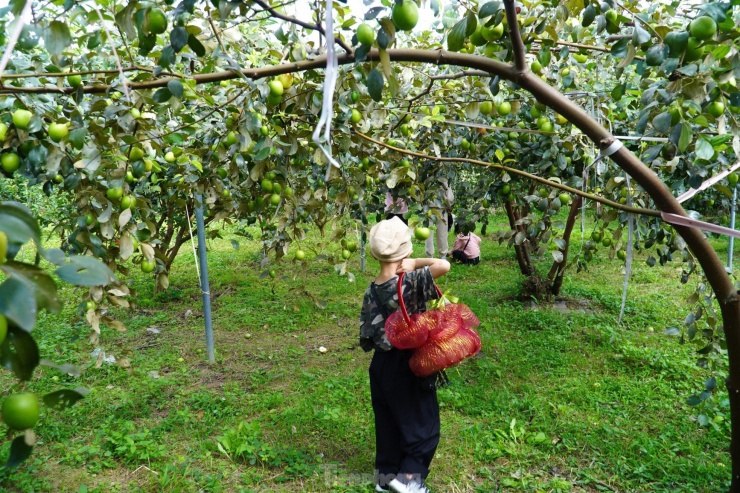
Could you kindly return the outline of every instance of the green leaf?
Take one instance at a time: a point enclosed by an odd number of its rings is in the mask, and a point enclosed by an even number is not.
[[[44,43],[47,51],[52,55],[56,55],[62,53],[72,42],[72,37],[69,28],[66,23],[59,21],[52,21],[44,31],[43,35]]]
[[[173,49],[176,53],[180,52],[186,45],[189,39],[189,34],[185,28],[181,26],[178,26],[173,29],[170,34],[170,43]]]
[[[188,45],[193,52],[200,57],[205,56],[206,52],[205,48],[195,35],[190,34],[188,38]]]
[[[31,379],[35,368],[39,363],[39,354],[37,345],[32,336],[28,333],[14,326],[10,326],[5,340],[0,347],[0,364],[7,369],[14,373],[17,378],[26,382]]]
[[[176,55],[175,51],[171,45],[167,45],[163,50],[158,61],[158,65],[163,68],[167,68],[175,61]]]
[[[693,139],[693,133],[689,125],[685,123],[681,123],[681,129],[679,138],[677,146],[681,151],[681,152],[685,152],[691,143]]]
[[[652,45],[647,51],[645,57],[645,61],[648,66],[659,66],[663,63],[667,56],[669,52],[669,48],[661,43]]]
[[[453,27],[448,35],[447,40],[448,50],[451,51],[456,52],[463,48],[465,44],[465,40],[468,36],[467,31],[468,22],[466,18],[457,22]]]
[[[715,153],[713,146],[704,138],[700,137],[696,142],[695,153],[698,158],[707,160],[711,160]]]
[[[58,298],[56,285],[48,273],[36,266],[17,262],[6,262],[0,268],[9,278],[6,282],[12,281],[22,284],[26,293],[36,301],[33,310],[44,309],[55,314],[60,310],[61,304]],[[22,318],[19,313],[11,316],[10,312],[24,310],[11,305],[7,315],[15,320],[18,325],[28,331],[32,330],[34,320]],[[0,292],[12,288],[5,288],[3,283],[0,287]],[[0,313],[4,302],[0,299]],[[14,289],[22,289],[16,285]]]
[[[69,258],[69,263],[59,268],[54,272],[64,281],[79,286],[100,286],[108,284],[116,279],[113,272],[104,264],[99,260],[95,258],[87,256],[73,256]]]
[[[479,10],[478,17],[481,19],[495,15],[501,8],[501,2],[495,1],[484,3]]]
[[[84,147],[84,139],[87,134],[87,128],[76,128],[70,132],[69,137],[69,141],[75,149],[80,150]]]
[[[624,95],[627,87],[625,83],[621,83],[614,87],[614,88],[611,92],[611,96],[614,101],[620,101]]]
[[[611,51],[612,56],[618,59],[622,59],[626,57],[629,51],[628,52],[629,38],[622,38],[612,46]]]
[[[632,42],[634,46],[639,46],[651,40],[651,35],[646,30],[641,27],[639,23],[635,23],[634,31],[633,33]]]
[[[477,27],[477,18],[472,11],[467,14],[465,19],[466,21],[466,37],[471,36],[475,31]]]
[[[182,99],[184,90],[183,85],[179,80],[174,79],[167,83],[167,89],[170,91],[171,95],[179,99]]]
[[[121,28],[124,33],[130,38],[136,37],[137,31],[134,20],[135,10],[138,5],[138,2],[130,2],[116,14],[115,19],[117,26]]]
[[[669,132],[671,127],[671,122],[672,116],[670,112],[664,111],[656,116],[652,121],[653,127],[659,132],[664,134]]]
[[[549,46],[541,46],[537,56],[539,61],[543,67],[548,66],[551,60],[551,51]]]
[[[368,92],[373,100],[377,102],[381,100],[384,81],[382,74],[376,69],[372,69],[368,75],[367,82]]]
[[[35,324],[37,312],[37,305],[33,287],[17,278],[11,278],[4,281],[0,286],[0,312],[24,330],[28,332],[32,331]],[[3,269],[7,274],[8,264],[3,265]]]
[[[25,440],[25,435],[22,434],[14,438],[10,447],[10,454],[5,466],[7,469],[15,468],[24,462],[31,455],[33,447],[27,444]]]
[[[268,157],[270,155],[271,149],[270,147],[266,146],[261,149],[258,153],[253,156],[253,160],[256,161],[261,161]]]
[[[154,102],[159,103],[165,103],[169,101],[172,96],[172,94],[168,88],[160,88],[153,94],[152,98]]]
[[[680,58],[683,54],[687,46],[689,35],[688,31],[673,31],[668,33],[665,37],[664,42],[669,48],[669,57],[674,58]]]
[[[42,398],[45,405],[55,409],[62,410],[70,407],[80,400],[84,398],[84,394],[75,390],[62,389],[45,395]]]
[[[5,232],[8,237],[9,242],[21,245],[26,243],[29,239],[34,241],[38,247],[41,245],[41,231],[31,211],[23,204],[16,202],[9,201],[0,203],[0,231]]]
[[[596,16],[595,8],[594,8],[593,4],[590,4],[584,9],[582,18],[581,23],[583,27],[587,27],[592,24]]]

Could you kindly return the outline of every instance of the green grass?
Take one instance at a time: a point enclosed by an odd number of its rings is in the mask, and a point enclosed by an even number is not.
[[[66,412],[46,410],[36,430],[40,441],[29,461],[15,471],[0,473],[0,488],[10,492],[185,492],[196,491],[221,492],[370,492],[375,437],[366,375],[370,357],[357,347],[359,308],[364,291],[378,264],[368,256],[366,273],[359,272],[359,254],[350,259],[353,284],[323,261],[300,265],[284,259],[277,267],[278,279],[260,279],[259,244],[227,233],[222,240],[208,242],[217,363],[207,363],[201,301],[191,250],[185,248],[172,269],[170,290],[155,294],[151,280],[137,273],[130,281],[139,294],[131,311],[113,311],[128,327],[126,334],[103,328],[102,340],[106,352],[132,361],[130,370],[104,363],[96,368],[87,331],[74,309],[83,294],[71,288],[61,289],[68,308],[58,316],[41,315],[35,334],[45,359],[78,365],[83,373],[77,379],[40,366],[28,387],[39,395],[60,388],[88,387],[90,395]],[[518,299],[522,280],[511,250],[490,240],[484,242],[479,266],[457,266],[439,282],[469,305],[481,319],[482,353],[449,372],[453,384],[439,392],[442,414],[442,439],[428,483],[434,492],[718,492],[726,489],[730,475],[728,408],[724,389],[697,409],[687,406],[686,398],[703,390],[703,382],[713,374],[695,365],[697,347],[662,334],[666,326],[681,326],[690,308],[685,302],[696,284],[679,285],[680,263],[651,268],[638,258],[631,281],[623,324],[618,324],[622,285],[621,264],[601,252],[586,272],[568,271],[559,305],[530,306]],[[3,375],[7,394],[15,382]],[[319,241],[311,233],[304,246]],[[232,249],[231,238],[242,244],[239,250]],[[8,453],[7,442],[0,450],[0,459]],[[416,255],[423,254],[423,245],[415,244]]]

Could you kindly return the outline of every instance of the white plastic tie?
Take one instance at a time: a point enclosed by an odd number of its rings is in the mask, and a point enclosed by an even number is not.
[[[12,32],[2,57],[0,60],[0,77],[2,76],[25,24],[24,19],[28,17],[31,13],[31,8],[33,3],[31,0],[27,0],[21,13],[15,20],[15,24],[13,32]]]
[[[202,291],[201,279],[199,265],[199,261],[197,256],[195,244],[193,236],[193,230],[189,212],[187,204],[187,200],[185,204],[186,210],[186,214],[188,221],[192,250],[193,250],[194,260],[199,285]]]
[[[331,142],[331,132],[333,113],[333,97],[336,85],[338,74],[338,63],[334,45],[333,22],[333,0],[326,0],[325,19],[325,23],[326,29],[325,33],[327,64],[323,92],[322,110],[319,121],[313,133],[312,138],[331,165],[327,168],[326,179],[328,182],[332,166],[340,169],[340,164],[332,157]],[[321,135],[323,129],[324,137],[322,144]]]
[[[733,165],[729,168],[721,172],[707,180],[702,183],[699,188],[694,189],[690,189],[677,197],[677,202],[682,203],[691,198],[699,192],[705,190],[726,177],[728,175],[739,168],[740,168],[740,161],[739,161]]]
[[[634,215],[632,213],[628,213],[628,235],[626,249],[625,270],[623,284],[623,289],[621,307],[618,322],[621,324],[625,309],[629,280],[631,273],[633,254]],[[626,205],[633,206],[632,195],[628,193]],[[629,175],[626,175],[626,186],[630,189],[630,182]]]
[[[697,220],[671,213],[661,212],[661,218],[670,224],[694,228],[736,238],[740,238],[740,231],[725,227]]]

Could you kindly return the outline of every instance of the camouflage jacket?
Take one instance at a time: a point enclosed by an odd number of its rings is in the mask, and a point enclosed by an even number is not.
[[[365,352],[375,349],[387,351],[393,347],[386,338],[384,329],[385,321],[384,311],[376,302],[369,286],[365,293],[360,318],[360,345]],[[426,266],[405,275],[403,280],[402,291],[408,314],[422,313],[426,311],[426,301],[438,298],[430,268]],[[397,289],[398,278],[396,276],[380,284],[375,284],[375,291],[388,316],[399,309]]]

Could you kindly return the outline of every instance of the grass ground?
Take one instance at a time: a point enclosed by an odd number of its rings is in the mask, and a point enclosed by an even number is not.
[[[130,372],[114,364],[94,365],[86,329],[73,309],[81,294],[68,287],[61,292],[69,307],[59,316],[42,315],[35,333],[44,358],[80,366],[83,374],[77,379],[40,366],[28,388],[40,394],[81,385],[91,390],[87,398],[65,412],[46,411],[36,429],[40,442],[29,461],[17,470],[0,472],[0,487],[9,492],[362,492],[371,490],[374,440],[367,372],[370,356],[357,347],[357,321],[362,295],[378,265],[368,257],[366,273],[360,272],[358,253],[349,260],[356,282],[338,276],[326,262],[279,263],[277,279],[260,279],[258,244],[227,233],[223,240],[209,242],[209,262],[217,363],[207,364],[201,299],[191,250],[185,248],[172,269],[170,290],[155,295],[152,280],[136,274],[130,281],[139,293],[135,309],[116,314],[127,323],[128,332],[103,331],[106,353],[132,360]],[[629,288],[625,319],[617,323],[621,303],[622,265],[600,253],[586,272],[568,271],[560,303],[531,307],[517,299],[522,281],[511,250],[490,240],[483,243],[481,265],[455,267],[440,283],[443,290],[451,289],[481,318],[482,353],[449,372],[453,385],[440,391],[443,436],[428,483],[434,492],[719,492],[726,489],[730,475],[729,425],[721,420],[727,411],[724,389],[699,409],[685,404],[712,374],[694,365],[696,347],[663,334],[665,326],[682,326],[694,284],[680,285],[680,264],[652,268],[637,260]],[[4,375],[1,381],[8,393],[13,382]],[[726,257],[726,247],[718,240],[717,249]],[[0,449],[0,459],[8,454],[8,443]],[[415,245],[415,253],[423,256],[423,244]],[[242,245],[235,251],[230,239]]]

